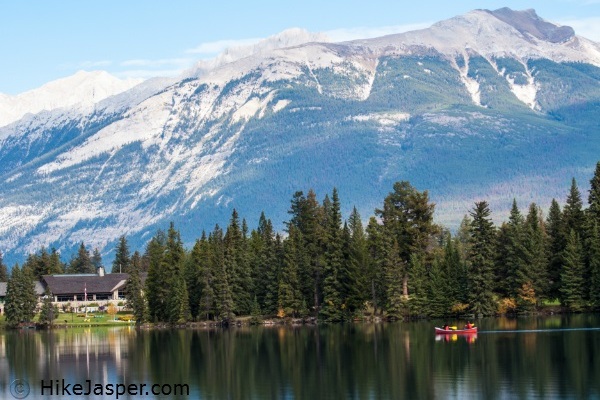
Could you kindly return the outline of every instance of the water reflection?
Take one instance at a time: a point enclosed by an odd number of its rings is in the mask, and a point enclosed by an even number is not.
[[[478,320],[479,335],[434,335],[434,322],[310,327],[258,327],[208,331],[174,330],[137,331],[133,328],[93,329],[66,329],[47,332],[0,332],[0,398],[9,398],[8,384],[18,377],[30,381],[33,398],[40,398],[40,380],[60,379],[81,384],[88,378],[94,383],[184,383],[190,386],[190,398],[222,399],[227,398],[371,399],[406,398],[525,398],[600,397],[600,383],[595,376],[600,369],[600,331],[555,331],[544,333],[514,333],[522,329],[552,329],[570,327],[600,326],[598,316]]]
[[[465,340],[467,343],[472,344],[477,340],[477,332],[472,334],[436,334],[435,340],[438,342],[444,342],[449,343],[456,342],[460,339],[461,340]]]

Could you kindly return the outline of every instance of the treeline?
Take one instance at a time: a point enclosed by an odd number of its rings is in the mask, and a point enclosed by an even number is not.
[[[355,207],[346,221],[342,220],[340,200],[336,188],[320,202],[312,190],[307,193],[297,192],[292,197],[284,234],[275,232],[271,221],[262,212],[257,229],[250,230],[234,209],[226,229],[217,225],[209,233],[203,232],[191,250],[186,250],[175,226],[171,224],[167,232],[160,231],[149,241],[143,254],[138,252],[130,256],[126,238],[120,237],[111,272],[129,272],[128,300],[138,321],[179,323],[194,320],[227,320],[240,315],[292,317],[314,316],[329,322],[345,321],[369,315],[392,319],[472,314],[479,315],[530,312],[550,301],[558,300],[565,309],[574,312],[600,309],[600,161],[589,188],[588,207],[584,209],[582,197],[574,178],[563,208],[553,199],[546,219],[536,204],[530,205],[524,214],[514,200],[508,221],[495,227],[487,201],[477,202],[465,217],[455,235],[433,222],[434,204],[430,202],[427,191],[419,191],[406,182],[397,182],[365,226]],[[22,269],[32,270],[30,276],[42,276],[57,265],[55,252],[31,255]],[[92,258],[82,242],[79,252],[68,265],[68,271],[85,272],[79,268],[95,268]],[[142,286],[144,272],[148,276]]]

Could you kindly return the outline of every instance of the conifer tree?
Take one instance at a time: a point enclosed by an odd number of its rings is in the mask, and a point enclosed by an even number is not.
[[[196,274],[196,281],[197,293],[190,292],[190,305],[198,298],[197,315],[198,318],[208,320],[215,314],[215,305],[214,281],[211,250],[208,240],[203,230],[200,240],[196,241],[191,254],[192,262],[195,268]],[[196,297],[191,297],[193,293]]]
[[[450,296],[451,292],[449,287],[451,284],[440,261],[436,258],[433,262],[429,272],[428,289],[428,306],[427,315],[434,317],[442,317],[449,314],[452,303]]]
[[[251,310],[253,289],[252,279],[246,252],[246,244],[239,223],[239,217],[237,212],[234,208],[224,239],[226,268],[230,278],[230,282],[234,304],[234,313],[241,315],[249,315]]]
[[[599,224],[595,223],[589,238],[588,247],[588,251],[590,262],[590,291],[589,296],[592,307],[596,310],[600,310],[600,233]]]
[[[528,267],[529,275],[529,279],[539,304],[541,299],[548,298],[548,258],[546,250],[547,244],[547,240],[539,209],[534,202],[529,206],[529,211],[525,221],[524,244],[526,258],[525,262]],[[529,281],[521,281],[522,285]]]
[[[163,260],[165,256],[166,246],[166,238],[164,232],[159,230],[155,236],[150,240],[146,248],[144,257],[148,260],[148,274],[146,282],[146,294],[149,318],[153,322],[166,321],[167,311],[167,302],[169,294],[169,288],[166,284],[169,277],[168,271],[163,268]]]
[[[574,229],[571,229],[566,244],[562,259],[561,286],[560,285],[561,300],[561,304],[572,311],[581,311],[584,306],[584,279],[583,275],[584,269],[582,249],[580,239]]]
[[[35,309],[37,305],[37,296],[35,292],[35,287],[33,273],[28,269],[22,269],[16,264],[12,269],[10,278],[8,281],[5,302],[6,321],[11,326],[16,326],[22,322],[30,322],[33,318]]]
[[[168,300],[168,322],[172,324],[184,323],[191,319],[191,314],[189,306],[189,297],[185,280],[183,274],[179,274],[175,279],[171,281],[171,294]]]
[[[322,296],[324,257],[326,238],[326,221],[324,208],[318,204],[315,192],[311,188],[305,197],[301,191],[295,193],[292,201],[291,208],[289,212],[292,216],[289,224],[295,225],[300,231],[304,240],[304,246],[305,251],[308,256],[307,263],[299,268],[299,274],[303,296],[306,303],[315,311],[319,308]]]
[[[39,280],[43,275],[47,275],[51,273],[51,259],[49,254],[43,245],[40,251],[40,256],[34,257],[35,259],[33,267],[34,277]]]
[[[549,211],[546,223],[546,230],[548,237],[546,246],[548,261],[547,275],[548,287],[546,297],[550,299],[558,299],[560,296],[560,279],[562,264],[562,256],[565,245],[565,241],[563,225],[562,213],[559,205],[557,201],[553,198]]]
[[[595,239],[595,230],[596,225],[600,225],[600,162],[598,162],[595,171],[594,175],[590,182],[590,187],[588,199],[589,206],[584,213],[585,220],[584,225],[584,234],[586,235],[581,238],[584,245],[584,254],[585,270],[584,271],[586,300],[587,298],[593,306],[594,301],[591,297],[595,297],[593,278],[596,259],[593,248],[593,243]]]
[[[446,289],[449,299],[450,305],[467,303],[468,283],[467,273],[465,264],[462,259],[459,248],[460,247],[458,238],[454,240],[448,235],[444,248],[442,263],[442,271],[440,275],[445,276],[447,280],[447,285]]]
[[[93,267],[95,272],[97,272],[99,268],[103,268],[102,259],[99,249],[96,246],[93,251],[92,256],[90,260]]]
[[[162,321],[167,321],[171,323],[179,323],[184,322],[189,319],[189,301],[186,284],[184,278],[184,268],[185,252],[179,231],[175,229],[174,223],[171,221],[167,236],[166,245],[161,267],[165,271],[167,279],[163,282],[169,294],[167,298],[166,313],[163,317]]]
[[[525,253],[524,242],[525,238],[524,231],[524,219],[518,207],[514,198],[508,222],[506,225],[504,246],[501,247],[500,251],[502,255],[501,259],[502,261],[499,267],[504,266],[504,273],[496,278],[498,282],[506,282],[506,290],[505,294],[509,297],[515,297],[519,289],[523,283],[530,281],[528,266]]]
[[[227,323],[234,315],[234,306],[231,288],[229,281],[229,277],[225,262],[224,243],[223,233],[220,227],[216,225],[213,231],[209,236],[209,242],[211,246],[212,259],[211,262],[214,268],[215,306],[216,315],[218,319]]]
[[[491,315],[496,311],[496,307],[493,290],[494,284],[494,276],[493,272],[494,262],[495,243],[496,239],[494,226],[490,218],[490,211],[487,202],[483,201],[481,202],[476,202],[474,208],[470,213],[472,218],[469,244],[470,248],[468,259],[468,274],[469,284],[468,297],[471,310],[475,315]]]
[[[472,221],[469,215],[465,215],[462,220],[456,235],[456,240],[457,248],[460,254],[461,259],[464,264],[468,256],[470,249],[470,244],[471,223]]]
[[[596,167],[594,175],[590,182],[590,187],[588,201],[589,206],[588,210],[588,214],[590,217],[591,223],[588,225],[592,226],[596,224],[600,225],[600,160],[596,165]]]
[[[256,295],[255,295],[253,299],[251,315],[251,323],[254,324],[260,323],[262,316],[262,315],[258,301]]]
[[[39,318],[40,323],[48,325],[52,325],[54,320],[58,315],[58,309],[52,303],[52,296],[47,287],[43,298],[41,310]]]
[[[81,242],[78,250],[77,255],[72,258],[68,269],[70,273],[81,274],[90,274],[96,272],[91,261],[90,255],[83,242]]]
[[[278,263],[275,237],[271,221],[267,219],[263,211],[260,217],[257,230],[251,233],[250,244],[253,256],[254,272],[253,272],[256,290],[255,292],[261,309],[266,315],[275,315],[277,312],[278,302],[277,298],[279,289],[278,284],[279,280],[277,267]]]
[[[343,243],[341,227],[341,216],[339,199],[337,191],[334,187],[331,203],[326,195],[323,207],[327,217],[327,245],[325,254],[325,258],[323,290],[323,304],[320,313],[325,320],[329,322],[334,322],[341,321],[343,317],[343,307],[341,295],[340,274],[343,258]]]
[[[394,183],[394,191],[388,194],[384,201],[383,209],[377,209],[375,213],[381,217],[386,234],[395,238],[399,249],[399,257],[404,267],[403,274],[403,295],[408,296],[408,274],[407,267],[412,253],[422,256],[430,242],[431,236],[438,230],[433,223],[434,204],[429,203],[428,191],[420,192],[411,186],[409,182],[403,181]]]
[[[141,279],[141,265],[140,260],[141,258],[137,250],[134,254],[129,270],[129,277],[126,284],[126,296],[127,302],[133,311],[133,314],[138,325],[146,321],[148,316],[147,311],[146,298],[145,300]]]
[[[288,238],[284,243],[284,259],[281,273],[279,277],[279,289],[278,293],[279,309],[287,316],[298,317],[302,312],[302,295],[298,278],[298,266],[303,265],[305,257],[302,247],[303,240],[300,231],[294,225],[290,225]]]
[[[61,261],[59,252],[54,248],[51,249],[50,258],[50,265],[49,269],[48,274],[52,275],[53,274],[60,274],[64,273],[65,267],[62,261]]]
[[[577,186],[576,180],[573,178],[569,193],[564,207],[562,216],[563,234],[566,239],[570,235],[570,231],[573,230],[580,238],[584,237],[585,220],[581,195]]]
[[[115,253],[115,259],[113,260],[111,273],[128,273],[131,261],[130,254],[129,246],[125,234],[119,237]]]
[[[368,261],[366,277],[367,285],[367,291],[375,315],[386,307],[386,261],[388,256],[387,252],[385,236],[382,228],[374,217],[370,217],[366,230],[367,234],[367,241]]]
[[[344,229],[344,265],[341,276],[342,296],[346,306],[347,314],[351,316],[363,308],[365,301],[369,299],[368,271],[369,269],[369,258],[367,244],[367,240],[360,216],[355,206]]]
[[[412,315],[416,317],[424,316],[427,310],[427,305],[429,301],[428,296],[428,278],[427,271],[422,258],[416,254],[412,253],[409,262],[409,279],[408,283],[409,295],[409,306]]]
[[[2,253],[0,250],[0,282],[7,282],[9,277],[7,268],[3,261]]]
[[[385,250],[386,256],[384,262],[386,299],[387,301],[385,310],[389,318],[394,319],[398,319],[402,318],[405,297],[403,293],[404,269],[401,264],[403,263],[399,255],[399,248],[396,237],[385,238],[386,245]]]

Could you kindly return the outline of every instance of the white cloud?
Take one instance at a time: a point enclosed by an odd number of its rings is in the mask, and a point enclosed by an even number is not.
[[[576,34],[598,42],[600,42],[600,17],[592,17],[588,18],[572,19],[561,20],[556,22],[562,25],[566,25],[570,26],[575,30]]]
[[[416,24],[397,25],[393,26],[373,27],[342,28],[323,32],[334,42],[348,41],[350,40],[363,39],[379,37],[387,35],[401,33],[414,30],[423,29],[429,27],[433,23],[414,23]]]
[[[227,49],[227,48],[236,47],[254,44],[263,39],[259,38],[250,38],[248,39],[242,39],[222,40],[202,43],[194,48],[186,50],[185,53],[189,54],[216,55]]]
[[[170,59],[159,59],[155,60],[145,59],[137,59],[127,60],[120,63],[121,66],[128,67],[155,67],[168,65],[177,66],[184,66],[188,65],[194,61],[193,59],[189,58],[172,58]]]
[[[111,74],[121,79],[146,79],[158,77],[173,77],[181,74],[183,69],[177,68],[171,69],[138,69],[126,70],[111,72]]]

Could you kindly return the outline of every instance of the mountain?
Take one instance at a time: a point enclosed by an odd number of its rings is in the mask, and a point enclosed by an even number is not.
[[[142,82],[138,79],[131,79],[121,80],[103,71],[95,71],[91,72],[79,71],[75,75],[48,83],[37,89],[25,92],[16,96],[11,96],[0,93],[0,127],[7,125],[22,118],[27,114],[36,114],[42,111],[49,111],[61,108],[79,109],[83,112],[89,112],[93,105],[109,97],[125,91]]]
[[[174,221],[188,244],[217,223],[225,225],[234,207],[253,227],[262,209],[281,229],[293,192],[314,188],[320,197],[337,187],[347,211],[355,204],[366,220],[398,180],[409,180],[417,189],[428,189],[436,204],[436,221],[455,228],[476,199],[487,199],[499,218],[507,211],[514,196],[522,207],[535,200],[545,209],[553,196],[563,201],[573,175],[584,189],[599,158],[600,45],[575,34],[573,30],[541,19],[534,11],[499,10],[478,10],[435,24],[427,29],[371,39],[337,43],[295,29],[246,49],[239,49],[207,63],[202,62],[176,79],[151,79],[87,107],[63,107],[24,116],[0,129],[0,247],[10,261],[44,246],[55,246],[66,255],[81,241],[99,248],[109,257],[117,237],[126,233],[133,248],[140,248],[157,230]]]

